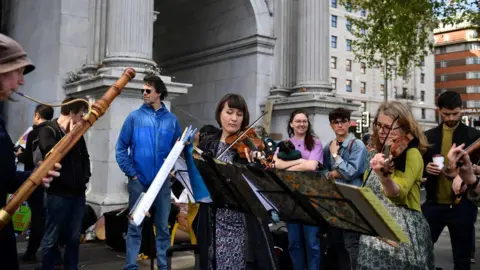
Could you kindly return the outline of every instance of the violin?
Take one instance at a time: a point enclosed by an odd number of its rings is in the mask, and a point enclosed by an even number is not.
[[[395,169],[395,166],[394,159],[402,154],[408,147],[410,143],[414,138],[413,134],[407,133],[406,135],[399,137],[392,141],[392,143],[388,145],[385,145],[383,154],[384,153],[386,157],[387,157],[385,161],[384,166],[381,170],[382,171],[384,176],[386,177],[388,175],[393,173]]]
[[[225,143],[230,144],[232,148],[236,149],[239,154],[241,158],[247,158],[247,153],[254,151],[262,152],[265,148],[263,140],[257,137],[256,132],[252,129],[248,129],[243,133],[240,131],[225,138]],[[268,168],[271,167],[270,163],[264,158],[262,158],[258,161],[264,166]],[[239,140],[239,135],[241,137]]]

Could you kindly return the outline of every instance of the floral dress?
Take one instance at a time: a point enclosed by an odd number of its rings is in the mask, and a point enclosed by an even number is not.
[[[216,261],[216,269],[246,269],[246,243],[247,239],[246,230],[246,223],[244,214],[227,208],[217,208],[215,218],[215,237],[212,237],[212,242],[209,247],[209,269],[214,269],[213,261]],[[235,155],[233,151],[227,151],[220,159],[225,162],[232,162]],[[228,145],[220,141],[217,150],[217,157]]]
[[[366,181],[365,186],[370,188],[377,196],[408,237],[411,243],[398,243],[398,248],[393,247],[375,237],[362,235],[360,239],[360,243],[357,270],[375,270],[379,269],[384,270],[414,270],[435,269],[434,264],[433,244],[428,223],[422,213],[402,206],[399,206],[390,201],[383,193],[382,186],[375,172],[372,171]],[[369,159],[373,157],[375,153],[370,153]]]

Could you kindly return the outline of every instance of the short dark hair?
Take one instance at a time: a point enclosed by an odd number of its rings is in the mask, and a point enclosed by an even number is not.
[[[219,101],[216,108],[215,115],[216,120],[220,127],[221,127],[221,123],[220,116],[222,111],[226,103],[231,108],[241,110],[243,113],[243,120],[241,126],[242,129],[248,126],[249,122],[249,112],[248,107],[246,102],[242,96],[237,94],[227,94]]]
[[[47,121],[52,119],[53,117],[54,111],[52,107],[47,105],[40,104],[36,106],[34,113],[38,113],[39,117],[42,119],[47,120]]]
[[[445,91],[438,97],[437,104],[438,108],[442,109],[443,108],[450,109],[452,110],[456,108],[462,107],[462,101],[461,96],[458,92],[450,91]]]
[[[346,119],[349,121],[350,121],[351,113],[350,111],[340,107],[333,110],[329,113],[329,121],[335,120],[340,118],[341,119]]]
[[[84,101],[80,101],[80,100],[70,104],[62,106],[61,109],[61,114],[67,116],[65,115],[69,115],[71,113],[76,114],[80,112],[81,111],[86,111],[88,110],[88,106],[87,105]],[[68,97],[63,100],[62,104],[64,104],[73,100],[78,99],[74,97]]]
[[[163,81],[159,76],[153,75],[146,75],[143,80],[146,84],[152,85],[155,90],[157,94],[160,94],[160,99],[163,100],[167,97],[168,94],[167,89]]]

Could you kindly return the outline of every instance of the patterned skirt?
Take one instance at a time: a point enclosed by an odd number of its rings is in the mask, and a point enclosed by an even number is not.
[[[431,235],[428,223],[422,213],[417,211],[398,206],[386,205],[390,213],[401,227],[410,240],[410,244],[404,243],[398,243],[398,248],[393,247],[375,237],[363,235],[361,235],[358,259],[358,270],[375,270],[379,269],[384,270],[426,270],[435,269],[434,263],[433,244],[431,239]]]
[[[212,237],[212,242],[209,247],[209,269],[214,269],[213,262],[216,261],[216,269],[221,270],[246,269],[246,238],[247,240],[245,217],[242,213],[232,210],[224,208],[217,208],[215,219],[215,237]]]

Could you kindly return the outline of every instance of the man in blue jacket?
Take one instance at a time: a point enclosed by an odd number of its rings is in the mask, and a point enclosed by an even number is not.
[[[116,158],[120,168],[128,178],[129,207],[130,211],[142,192],[146,192],[177,140],[181,135],[180,125],[176,116],[167,110],[162,101],[167,95],[166,87],[160,77],[148,74],[144,79],[144,85],[142,91],[144,103],[139,109],[130,113],[123,124],[116,147]],[[167,269],[166,251],[170,244],[170,237],[168,227],[168,219],[170,211],[170,196],[171,192],[170,181],[165,181],[153,204],[155,209],[154,216],[154,223],[156,227],[156,244],[158,269]],[[137,258],[140,249],[142,237],[142,228],[129,223],[126,241],[126,260],[124,269],[138,269]]]

